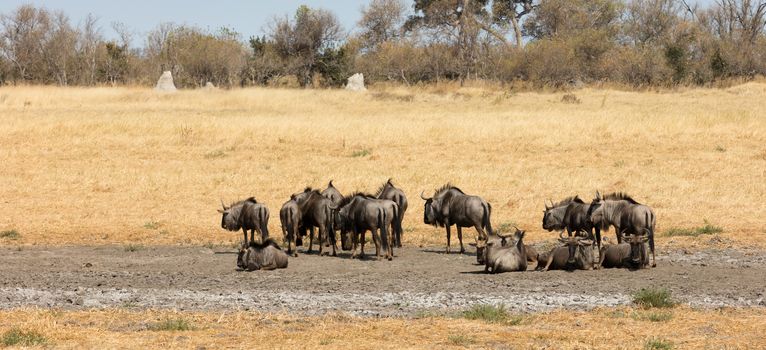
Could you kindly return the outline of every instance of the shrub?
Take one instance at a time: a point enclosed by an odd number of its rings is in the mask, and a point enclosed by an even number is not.
[[[706,235],[715,234],[723,232],[723,228],[711,224],[705,220],[704,225],[699,227],[693,228],[671,228],[664,232],[664,236],[690,236],[695,237],[701,235]]]
[[[509,315],[505,309],[503,305],[498,306],[485,304],[478,305],[473,305],[470,309],[463,312],[463,317],[470,320],[482,320],[486,322],[493,323],[505,322],[509,319]]]
[[[673,344],[666,340],[653,338],[646,341],[645,346],[644,344],[644,349],[649,350],[668,350],[673,349]]]
[[[168,319],[161,322],[155,323],[148,328],[153,331],[187,331],[195,329],[190,322],[182,318],[178,318],[176,319]]]
[[[647,289],[643,289],[633,294],[633,303],[644,308],[668,308],[673,307],[677,304],[672,300],[670,291],[663,288],[649,288]]]
[[[2,340],[2,344],[5,346],[30,346],[41,345],[46,343],[49,341],[43,335],[38,332],[34,331],[26,331],[15,327],[3,333]]]
[[[20,233],[14,229],[10,230],[8,230],[0,232],[0,238],[4,238],[12,240],[16,240],[20,238]]]

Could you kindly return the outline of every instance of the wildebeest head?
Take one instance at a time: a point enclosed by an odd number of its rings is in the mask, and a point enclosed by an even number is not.
[[[595,226],[600,227],[604,230],[608,229],[609,225],[605,219],[605,209],[603,201],[600,194],[597,191],[597,196],[593,200],[590,205],[588,209],[588,215],[591,221]]]
[[[542,223],[542,228],[548,231],[561,230],[565,229],[563,222],[563,217],[569,204],[573,202],[580,203],[584,202],[577,196],[572,197],[569,197],[555,204],[549,200],[545,203],[545,208]]]
[[[350,211],[351,207],[350,203],[348,203],[335,212],[335,219],[336,228],[340,229],[341,239],[341,245],[343,250],[352,250],[352,243],[353,235],[347,233],[353,229],[351,226]]]
[[[649,240],[648,235],[642,235],[636,234],[628,235],[623,233],[622,238],[623,242],[630,244],[630,262],[636,265],[640,265],[644,260],[646,256],[646,248],[645,243]]]
[[[218,212],[222,214],[221,227],[226,230],[233,231],[239,231],[240,227],[238,219],[239,213],[239,208],[226,207],[222,200],[221,204],[223,209],[219,209]]]
[[[481,265],[485,264],[486,258],[486,253],[487,241],[489,241],[484,239],[481,237],[477,237],[475,243],[469,243],[469,245],[475,246],[477,254],[477,263]]]
[[[593,244],[593,241],[589,239],[575,235],[570,237],[563,237],[563,230],[560,234],[559,241],[565,245],[568,249],[569,253],[567,263],[570,264],[575,264],[578,251],[583,250],[589,247]]]
[[[247,250],[246,248],[243,244],[238,253],[237,264],[238,268],[242,269],[246,269],[246,260]]]
[[[437,217],[437,213],[439,209],[438,200],[436,202],[433,197],[427,199],[421,191],[421,199],[425,200],[424,207],[424,223],[430,225],[437,226],[438,224]]]

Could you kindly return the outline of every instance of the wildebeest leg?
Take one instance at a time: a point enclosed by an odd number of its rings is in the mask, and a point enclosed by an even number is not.
[[[552,251],[545,266],[542,270],[543,271],[548,271],[551,264],[552,264],[554,257],[554,255]]]
[[[447,242],[446,253],[450,253],[450,241],[451,237],[450,226],[448,222],[444,224],[446,229]]]
[[[615,226],[615,230],[617,238],[617,241],[619,245],[622,241],[622,236],[621,238],[622,232],[618,226]]]
[[[652,267],[656,267],[655,252],[654,236],[653,232],[650,231],[649,236],[649,244],[652,255]]]
[[[322,256],[323,254],[323,248],[325,244],[328,237],[327,238],[327,233],[325,229],[324,228],[320,226],[318,230],[319,255]]]
[[[357,232],[355,228],[354,228],[351,233],[352,235],[351,240],[352,238],[352,244],[351,259],[357,257],[356,250],[357,250],[358,240]]]
[[[370,230],[373,241],[375,245],[376,253],[376,257],[380,257],[382,256],[380,246],[380,239],[379,228],[374,228]]]
[[[600,229],[597,225],[595,228],[594,226],[596,240],[599,253],[599,260],[601,260],[602,255],[601,246],[602,248],[601,241],[601,234]],[[597,268],[600,268],[601,264],[599,261],[599,266],[598,264]]]
[[[364,246],[366,242],[366,230],[365,230],[360,233],[360,238],[361,250],[360,255],[361,253],[361,258],[363,258],[365,254],[364,253]]]
[[[460,252],[461,254],[465,252],[465,251],[462,240],[462,228],[458,225],[456,225],[457,232],[460,245]],[[481,234],[480,235],[481,237]]]
[[[250,236],[250,238],[251,242],[255,242],[254,237],[255,232],[258,231],[259,235],[259,237],[261,236],[260,229],[251,229]],[[259,242],[263,242],[262,240]]]
[[[247,230],[244,228],[242,228],[244,237],[244,247],[246,248],[248,247]]]
[[[308,253],[311,253],[313,248],[314,234],[314,228],[313,226],[309,228],[309,246]]]

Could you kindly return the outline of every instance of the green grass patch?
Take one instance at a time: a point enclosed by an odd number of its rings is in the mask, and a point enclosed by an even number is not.
[[[129,252],[135,252],[143,249],[143,246],[141,245],[133,244],[129,244],[124,247],[124,251]]]
[[[226,153],[222,150],[216,150],[204,154],[204,158],[207,159],[211,159],[222,158],[226,156]]]
[[[673,349],[673,344],[667,340],[654,338],[646,341],[644,345],[644,349],[649,350],[669,350]]]
[[[449,339],[448,340],[449,344],[459,346],[468,346],[472,344],[476,343],[476,341],[473,337],[461,335],[452,335],[447,338]]]
[[[710,224],[706,219],[703,224],[705,225],[694,228],[670,228],[664,232],[664,236],[672,237],[673,236],[690,236],[694,237],[702,235],[706,235],[717,234],[723,232],[723,228]]]
[[[3,333],[2,340],[2,344],[5,346],[33,346],[40,345],[48,343],[47,338],[38,332],[27,330],[23,330],[15,327]]]
[[[361,157],[365,157],[371,154],[371,151],[367,149],[361,149],[363,150],[358,150],[353,152],[351,155],[352,157],[356,158]]]
[[[662,288],[649,288],[647,289],[643,289],[633,294],[633,303],[643,308],[670,308],[675,306],[676,304],[672,299],[670,290]]]
[[[0,238],[15,240],[19,239],[21,237],[20,233],[16,230],[14,229],[10,229],[12,230],[7,230],[0,232]]]
[[[726,152],[727,149],[724,147],[720,145],[717,145],[715,148],[715,150],[718,152],[722,152],[720,153]]]
[[[150,325],[149,329],[153,331],[188,331],[194,329],[193,325],[188,321],[182,318],[175,319],[169,319]]]
[[[474,305],[469,309],[462,313],[462,317],[471,320],[482,320],[491,323],[499,323],[509,321],[510,316],[503,305],[498,306],[486,304],[477,304],[479,305]]]
[[[147,222],[146,222],[143,227],[147,229],[155,230],[159,228],[160,227],[160,223],[156,221],[152,220]]]

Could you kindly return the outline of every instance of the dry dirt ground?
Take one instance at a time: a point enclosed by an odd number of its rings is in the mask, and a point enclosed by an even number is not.
[[[350,260],[345,252],[338,257],[322,257],[302,254],[290,260],[288,269],[269,272],[242,272],[235,269],[236,256],[230,247],[136,247],[134,252],[123,246],[75,247],[4,249],[0,255],[0,307],[5,309],[32,306],[72,309],[108,308],[168,308],[193,311],[248,310],[318,316],[330,312],[344,312],[361,316],[411,316],[426,313],[446,314],[478,303],[503,304],[513,312],[533,312],[559,309],[586,310],[602,306],[619,306],[631,303],[631,294],[645,287],[656,286],[670,289],[676,299],[692,307],[747,306],[763,307],[766,252],[734,250],[672,251],[659,255],[657,268],[637,271],[619,270],[529,272],[488,275],[483,273],[483,267],[475,264],[475,256],[467,254],[443,254],[442,247],[408,248],[398,250],[396,258],[391,262],[374,259]]]

